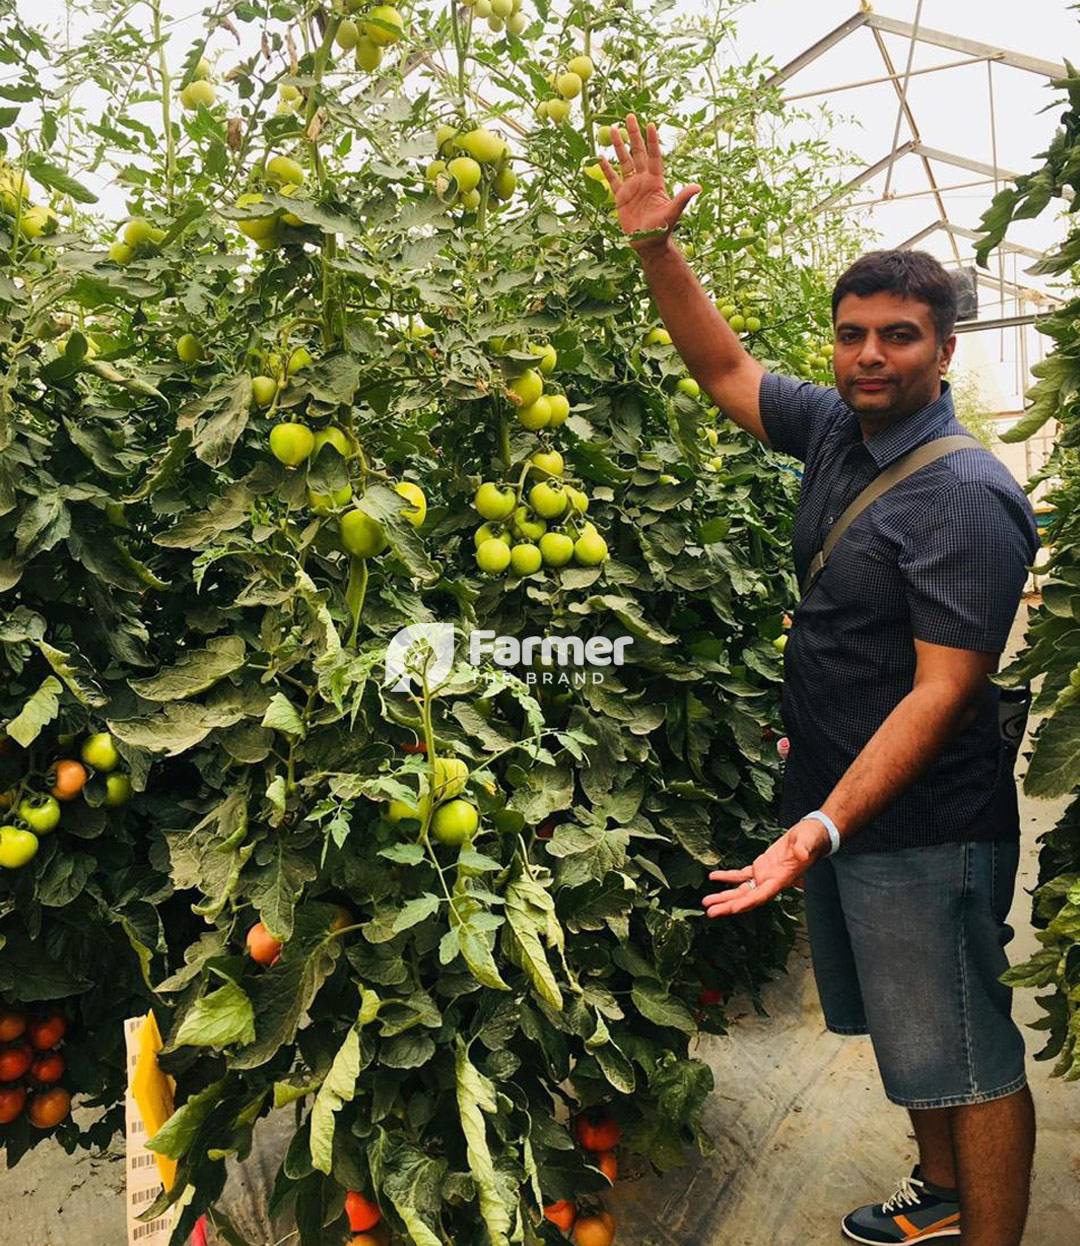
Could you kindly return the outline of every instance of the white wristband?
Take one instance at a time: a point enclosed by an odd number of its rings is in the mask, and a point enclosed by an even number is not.
[[[828,856],[832,856],[839,850],[841,842],[840,834],[833,820],[826,814],[820,810],[815,810],[804,816],[803,820],[817,820],[824,826],[829,836],[831,847]]]

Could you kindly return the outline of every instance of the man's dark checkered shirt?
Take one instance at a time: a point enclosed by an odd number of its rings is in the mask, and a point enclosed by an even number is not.
[[[913,639],[950,647],[996,653],[1003,651],[1039,541],[1034,515],[1024,492],[992,453],[975,447],[950,453],[896,485],[862,513],[837,543],[823,572],[797,608],[785,656],[783,720],[791,744],[778,815],[787,827],[821,804],[878,727],[913,686],[916,662]],[[800,585],[828,530],[850,502],[882,469],[922,442],[966,431],[956,418],[947,381],[938,400],[864,441],[856,416],[835,390],[766,372],[760,386],[760,413],[771,446],[805,463],[794,533],[794,562]],[[1000,746],[996,687],[988,685],[975,719],[885,812],[844,842],[843,852],[885,851],[954,841],[1016,838],[1019,828],[1011,755]]]

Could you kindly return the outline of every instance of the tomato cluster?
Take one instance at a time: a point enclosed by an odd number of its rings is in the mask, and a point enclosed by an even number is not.
[[[621,1137],[621,1127],[604,1107],[589,1108],[575,1120],[573,1128],[574,1137],[583,1150],[589,1153],[589,1162],[600,1170],[614,1187],[618,1174],[618,1164],[615,1152]],[[544,1207],[544,1217],[565,1232],[569,1232],[574,1246],[610,1246],[615,1237],[615,1220],[611,1213],[603,1209],[582,1214],[575,1200],[563,1199]]]
[[[26,773],[16,786],[0,794],[0,868],[17,870],[30,862],[38,852],[40,836],[50,833],[61,824],[62,805],[75,800],[82,794],[92,774],[102,774],[105,778],[103,804],[109,808],[117,808],[127,803],[131,794],[130,776],[116,769],[121,759],[111,736],[108,732],[96,732],[86,737],[80,749],[80,760],[65,756],[55,760],[41,778],[31,772]]]
[[[34,1013],[0,1004],[0,1126],[11,1124],[23,1114],[36,1129],[51,1129],[69,1115],[71,1099],[69,1091],[59,1084],[65,1072],[65,1060],[59,1049],[67,1030],[67,1019],[58,1011]]]

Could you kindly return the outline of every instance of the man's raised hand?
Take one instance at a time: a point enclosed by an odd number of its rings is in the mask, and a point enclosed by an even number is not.
[[[619,165],[618,172],[603,155],[599,157],[600,166],[612,189],[621,227],[628,236],[632,247],[640,252],[664,245],[692,198],[702,190],[696,183],[683,188],[673,198],[668,195],[664,182],[663,165],[656,126],[650,122],[647,126],[647,138],[643,137],[635,115],[631,114],[625,119],[631,146],[627,149],[618,126],[611,126],[612,138]]]

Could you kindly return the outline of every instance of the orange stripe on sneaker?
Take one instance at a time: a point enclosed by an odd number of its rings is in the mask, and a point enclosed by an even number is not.
[[[920,1229],[904,1215],[897,1215],[893,1217],[894,1222],[906,1235],[905,1241],[917,1241],[929,1234],[954,1224],[958,1224],[960,1219],[960,1213],[954,1213],[942,1219]]]

